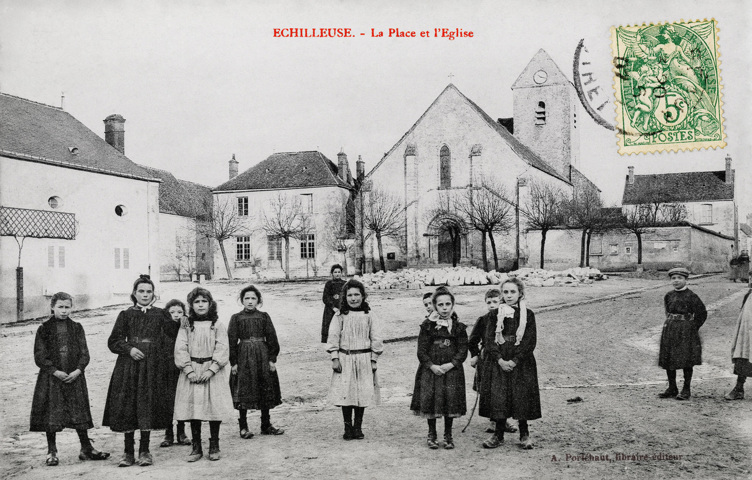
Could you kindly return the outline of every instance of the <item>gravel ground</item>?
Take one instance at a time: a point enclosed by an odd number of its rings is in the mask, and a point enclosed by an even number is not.
[[[154,467],[115,468],[122,450],[122,436],[100,427],[90,432],[97,448],[112,452],[112,458],[104,462],[80,462],[76,434],[70,430],[58,435],[60,467],[44,467],[46,447],[43,434],[28,432],[28,416],[37,369],[32,356],[35,323],[0,328],[0,355],[4,369],[0,377],[0,477],[5,478],[79,478],[168,478],[222,476],[232,478],[456,478],[474,475],[545,479],[574,478],[750,478],[752,445],[752,399],[727,403],[721,397],[734,384],[728,352],[745,286],[717,276],[690,280],[690,286],[707,304],[711,313],[702,331],[704,364],[696,368],[691,401],[660,400],[655,395],[665,388],[665,372],[657,367],[658,342],[662,321],[662,297],[670,288],[666,280],[614,278],[588,286],[530,288],[527,303],[536,313],[539,340],[536,352],[544,418],[530,423],[536,448],[528,452],[518,448],[516,434],[507,434],[506,444],[494,451],[480,448],[488,422],[476,416],[463,434],[467,416],[455,421],[455,451],[432,451],[425,447],[426,422],[410,414],[409,403],[417,361],[415,355],[417,327],[424,316],[419,291],[372,291],[370,302],[384,324],[385,337],[391,340],[379,364],[383,405],[367,409],[364,423],[365,441],[341,441],[342,425],[340,411],[324,403],[331,369],[319,340],[322,283],[296,283],[261,285],[265,303],[278,331],[282,348],[278,364],[284,404],[271,411],[274,424],[287,430],[283,436],[240,440],[234,418],[223,424],[221,435],[222,460],[215,462],[184,463],[189,447],[158,448],[160,434],[153,433],[152,449],[155,459]],[[86,373],[95,425],[101,421],[106,391],[115,358],[105,345],[120,306],[75,314],[86,330],[92,361]],[[459,318],[470,326],[484,312],[483,295],[487,287],[454,287]],[[235,297],[241,284],[208,283],[218,302],[221,322],[241,308]],[[174,283],[162,285],[160,305],[171,298],[183,298],[194,285]],[[474,370],[465,362],[469,408],[476,398],[470,386]],[[250,415],[251,427],[258,429],[258,412]],[[578,396],[582,401],[566,402]]]

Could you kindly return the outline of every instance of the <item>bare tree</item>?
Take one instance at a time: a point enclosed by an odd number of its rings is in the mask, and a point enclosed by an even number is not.
[[[182,282],[182,274],[189,275],[194,269],[195,265],[192,260],[195,259],[195,237],[192,241],[184,236],[179,236],[176,240],[174,251],[170,252],[170,263],[166,266],[175,273],[179,282]]]
[[[383,249],[382,239],[386,237],[398,240],[403,239],[406,223],[404,207],[401,201],[397,196],[378,188],[373,188],[370,192],[368,200],[363,210],[363,228],[369,231],[368,236],[373,235],[376,237],[379,255],[381,270],[386,271]]]
[[[343,267],[347,274],[347,252],[355,246],[356,230],[356,226],[355,203],[352,197],[348,195],[347,197],[332,197],[327,205],[323,220],[324,226],[324,231],[320,236],[322,245],[326,246],[328,251],[337,252],[344,256]]]
[[[224,244],[223,242],[233,237],[239,236],[250,235],[249,223],[250,217],[241,217],[237,215],[234,198],[228,197],[215,197],[212,206],[205,205],[205,209],[208,213],[205,221],[196,222],[196,230],[198,234],[206,237],[215,239],[218,243],[222,255],[228,278],[233,279],[232,271],[230,268]]]
[[[601,223],[601,211],[603,207],[599,192],[596,188],[587,187],[578,191],[572,200],[564,203],[565,215],[569,227],[576,229],[581,230],[580,255],[580,268],[586,265],[586,258],[589,258],[589,239],[595,229],[599,227]]]
[[[474,188],[471,187],[465,190],[455,203],[456,209],[472,228],[480,232],[482,236],[482,253],[485,271],[489,271],[486,241],[486,237],[490,240],[494,261],[494,267],[497,271],[499,266],[494,234],[507,232],[512,228],[514,219],[512,209],[513,203],[508,200],[506,189],[502,184],[495,182],[484,182],[483,186]]]
[[[565,206],[567,198],[562,189],[546,183],[531,181],[529,184],[529,196],[527,202],[521,209],[521,213],[527,220],[528,229],[541,229],[540,268],[544,268],[544,257],[546,237],[549,230],[564,223]]]
[[[270,202],[268,207],[263,209],[262,220],[262,229],[271,237],[284,239],[285,251],[284,270],[286,279],[290,279],[289,255],[290,239],[300,239],[311,233],[313,226],[309,214],[305,212],[299,196],[292,196],[279,192]]]
[[[466,229],[466,225],[458,210],[459,196],[459,192],[451,190],[442,190],[438,192],[436,201],[432,208],[428,209],[425,213],[426,220],[441,231],[445,232],[449,235],[452,248],[452,265],[456,267],[460,260],[459,246],[461,241],[461,235]]]
[[[652,231],[654,227],[669,226],[678,224],[686,219],[686,206],[679,203],[668,202],[666,195],[658,191],[643,192],[636,200],[636,204],[626,209],[618,226],[621,230],[634,234],[637,238],[638,254],[638,268],[642,267],[642,238],[644,234]]]

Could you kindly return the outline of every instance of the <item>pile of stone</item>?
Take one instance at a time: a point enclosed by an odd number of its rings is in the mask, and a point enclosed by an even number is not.
[[[551,271],[540,269],[524,268],[507,273],[492,271],[486,272],[476,267],[448,267],[431,269],[416,269],[410,268],[394,271],[385,272],[381,271],[355,278],[361,281],[369,289],[421,289],[426,286],[446,285],[450,286],[469,285],[498,285],[510,277],[520,278],[528,286],[574,286],[591,283],[595,280],[601,280],[606,278],[599,270],[587,267],[583,268],[572,268],[562,271]]]

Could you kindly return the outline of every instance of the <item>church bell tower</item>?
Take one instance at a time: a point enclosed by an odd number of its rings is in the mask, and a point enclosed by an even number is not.
[[[528,64],[512,86],[513,94],[514,136],[533,151],[565,178],[570,180],[570,165],[579,168],[579,164],[578,99],[573,85],[544,50],[540,49]]]

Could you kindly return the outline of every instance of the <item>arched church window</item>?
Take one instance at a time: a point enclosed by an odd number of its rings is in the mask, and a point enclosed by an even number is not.
[[[535,111],[535,125],[546,125],[546,107],[545,103],[541,101],[542,102],[538,102],[538,105]]]
[[[449,148],[445,144],[440,151],[440,188],[451,188],[451,157]]]

